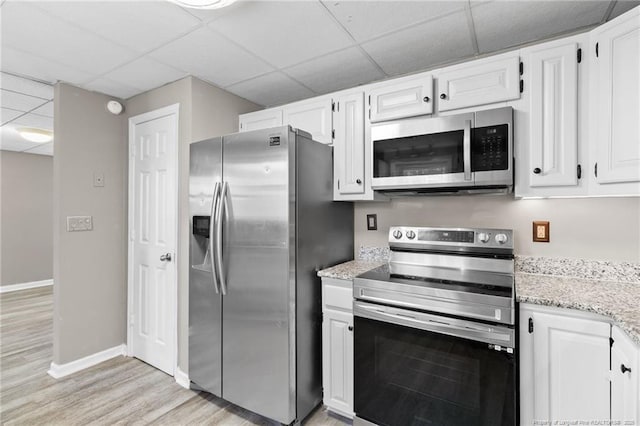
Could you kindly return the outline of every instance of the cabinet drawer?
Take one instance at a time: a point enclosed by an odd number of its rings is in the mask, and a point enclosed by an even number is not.
[[[336,308],[344,310],[352,311],[352,305],[353,293],[352,286],[338,285],[333,285],[329,283],[324,283],[324,308]]]

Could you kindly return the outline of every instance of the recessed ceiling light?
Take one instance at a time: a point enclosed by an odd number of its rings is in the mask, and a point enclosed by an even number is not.
[[[50,142],[53,138],[53,134],[51,131],[42,129],[34,128],[18,128],[17,131],[21,137],[31,142],[39,143],[43,143]]]
[[[174,3],[184,7],[190,8],[201,9],[216,9],[225,7],[230,5],[237,0],[169,0]]]

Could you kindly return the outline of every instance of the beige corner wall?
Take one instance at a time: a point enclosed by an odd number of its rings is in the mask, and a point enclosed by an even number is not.
[[[178,366],[183,372],[188,372],[188,256],[189,214],[188,207],[189,143],[238,131],[238,114],[254,111],[261,107],[193,77],[188,77],[175,82],[136,96],[127,100],[125,113],[127,118],[177,103],[180,103],[179,120],[179,147],[178,151],[179,161],[179,224],[177,256],[178,276]]]
[[[124,343],[126,336],[126,184],[127,162],[126,121],[107,112],[105,105],[112,98],[64,84],[57,84],[55,88],[54,115],[55,135],[53,177],[54,185],[54,363],[63,364]],[[74,215],[93,215],[93,230],[84,232],[66,232],[66,217]],[[93,187],[93,174],[104,173],[104,187]]]
[[[53,158],[48,156],[6,151],[0,151],[0,215],[1,219],[0,228],[0,286],[52,279],[53,275]]]
[[[437,196],[395,199],[390,202],[355,203],[355,248],[362,246],[385,247],[387,243],[389,226],[397,225],[509,228],[515,231],[515,250],[517,255],[576,258],[600,260],[640,262],[640,198],[596,198],[516,200],[507,196]],[[532,243],[532,224],[534,220],[550,221],[550,243]],[[378,231],[366,231],[366,214],[378,214]]]

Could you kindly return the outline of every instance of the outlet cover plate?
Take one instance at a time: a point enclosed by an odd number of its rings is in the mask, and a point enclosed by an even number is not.
[[[550,237],[549,233],[550,223],[549,221],[533,221],[533,242],[550,242]]]

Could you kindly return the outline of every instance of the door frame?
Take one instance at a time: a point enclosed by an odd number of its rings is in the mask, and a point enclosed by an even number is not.
[[[175,184],[175,211],[176,225],[173,231],[176,245],[172,254],[175,266],[173,275],[171,276],[174,287],[169,305],[173,308],[170,313],[171,328],[174,334],[174,347],[172,353],[173,376],[175,377],[178,369],[178,275],[179,258],[178,253],[180,244],[179,237],[180,220],[179,211],[180,200],[179,195],[179,160],[180,154],[179,131],[179,117],[180,103],[170,105],[131,117],[128,121],[128,211],[127,234],[127,257],[128,261],[127,288],[127,314],[126,318],[127,338],[127,356],[133,357],[133,338],[131,316],[133,314],[134,286],[133,240],[131,232],[134,222],[135,209],[134,190],[133,186],[134,182],[133,152],[135,147],[134,132],[136,125],[149,121],[173,115],[175,122],[175,139],[176,147],[173,161],[174,171],[173,176]]]

